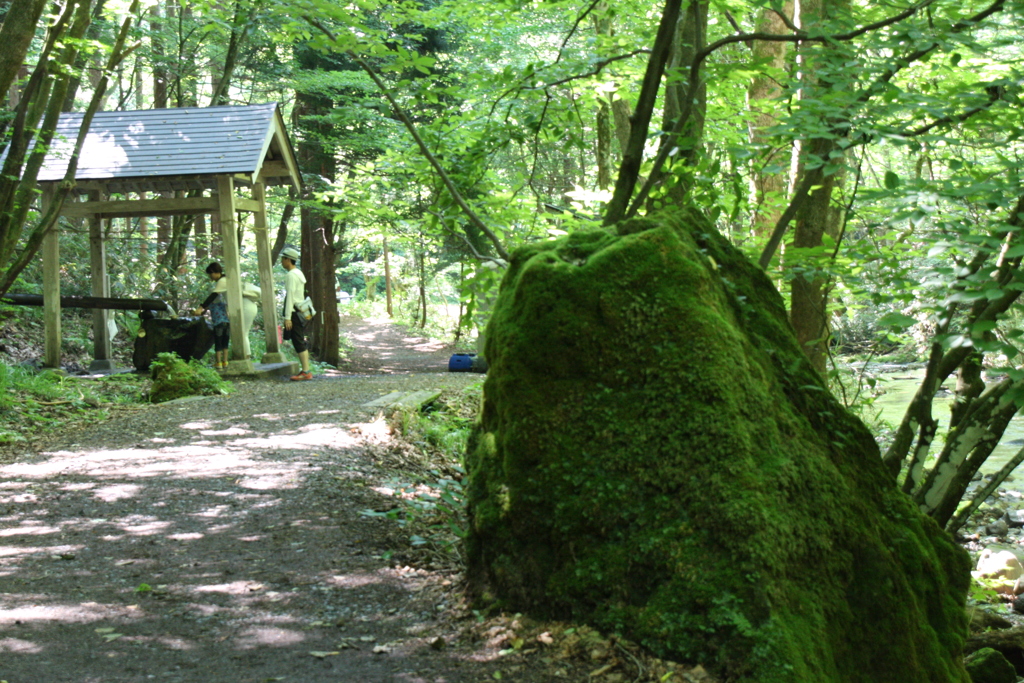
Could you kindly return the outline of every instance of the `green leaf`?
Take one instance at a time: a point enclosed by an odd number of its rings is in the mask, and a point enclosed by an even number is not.
[[[979,335],[997,328],[997,322],[990,320],[983,320],[974,323],[972,326],[972,334]]]
[[[891,171],[886,171],[884,178],[884,184],[887,189],[894,190],[900,186],[901,180],[897,174]]]
[[[881,317],[878,321],[878,326],[889,326],[904,329],[909,327],[917,323],[917,319],[912,316],[907,315],[897,312],[892,312]]]

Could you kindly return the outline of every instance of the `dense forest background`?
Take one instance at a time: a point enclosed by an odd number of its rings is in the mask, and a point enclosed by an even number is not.
[[[306,187],[302,196],[278,188],[269,193],[276,254],[286,244],[301,245],[321,308],[340,289],[360,300],[383,300],[396,316],[419,326],[439,323],[449,335],[476,334],[510,253],[515,247],[675,205],[698,209],[726,237],[764,267],[787,299],[792,325],[817,370],[830,375],[837,394],[853,406],[870,400],[873,378],[846,371],[836,357],[893,355],[926,363],[923,381],[902,422],[888,435],[885,462],[910,493],[943,524],[962,524],[955,506],[1024,399],[1019,349],[1022,237],[1020,40],[1024,2],[866,3],[846,0],[689,2],[447,2],[440,0],[158,2],[9,0],[0,7],[0,87],[6,103],[0,123],[5,155],[0,185],[0,292],[38,292],[41,275],[36,253],[46,229],[61,229],[64,293],[87,294],[88,230],[40,210],[34,178],[59,113],[279,102],[289,120]],[[197,219],[116,219],[108,228],[112,296],[163,298],[182,311],[204,292],[203,267],[221,254],[216,225]],[[316,331],[315,350],[324,362],[338,362],[337,329],[326,325]],[[952,415],[933,409],[944,380],[956,382]],[[243,278],[255,273],[255,247],[245,240]],[[4,308],[9,321],[32,313]],[[117,317],[129,337],[133,320]]]

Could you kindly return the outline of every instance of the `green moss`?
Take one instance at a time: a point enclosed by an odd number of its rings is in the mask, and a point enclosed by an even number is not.
[[[703,663],[728,676],[751,681],[967,681],[957,657],[965,630],[963,607],[969,574],[966,555],[895,490],[883,471],[871,433],[835,402],[799,351],[778,295],[767,278],[695,215],[630,221],[617,232],[594,230],[517,251],[504,280],[487,334],[488,375],[480,424],[469,445],[470,562],[474,580],[491,588],[512,607],[551,617],[573,618],[627,633],[664,656]]]
[[[1018,680],[1015,669],[1002,653],[991,648],[984,648],[971,654],[966,660],[966,667],[973,683],[1014,683]]]
[[[174,353],[159,353],[151,365],[152,384],[149,397],[151,402],[159,403],[189,396],[228,394],[233,388],[231,383],[222,379],[215,371],[195,360],[186,362]]]

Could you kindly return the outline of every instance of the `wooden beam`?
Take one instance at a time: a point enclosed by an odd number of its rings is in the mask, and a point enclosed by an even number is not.
[[[77,308],[140,311],[150,311],[173,312],[167,303],[161,300],[151,299],[117,298],[72,295],[59,297],[60,308]],[[44,306],[44,296],[37,294],[8,293],[0,296],[0,302],[11,305],[34,306]]]
[[[290,178],[290,172],[286,163],[281,160],[265,160],[261,168],[260,173],[261,178]]]
[[[225,272],[226,276],[228,314],[230,326],[230,343],[229,356],[232,362],[237,364],[231,369],[235,371],[246,371],[240,365],[246,363],[244,337],[247,333],[243,324],[239,242],[237,230],[236,199],[234,195],[234,180],[230,175],[218,176],[218,189],[216,199],[218,203]]]
[[[101,218],[128,217],[149,217],[183,215],[203,213],[214,213],[220,209],[216,198],[207,197],[159,198],[140,200],[93,201],[69,203],[64,206],[63,215],[70,218],[89,218],[95,216]]]
[[[92,215],[89,220],[90,242],[90,256],[91,292],[93,296],[105,298],[110,296],[109,280],[106,265],[106,254],[104,236],[105,220]],[[111,349],[107,309],[93,309],[93,337],[94,345],[93,354],[94,364],[101,365],[109,363]],[[90,200],[99,202],[103,198],[99,193],[90,193]]]
[[[235,197],[235,209],[253,213],[257,213],[262,209],[260,204],[257,200],[241,197]]]
[[[44,366],[50,368],[61,368],[61,338],[60,273],[59,230],[56,222],[43,238],[41,249],[43,257],[44,334],[45,338]],[[45,215],[53,200],[55,188],[52,184],[42,187],[41,204],[41,214]]]
[[[276,302],[272,269],[273,265],[266,218],[265,191],[263,183],[259,182],[252,186],[253,200],[259,205],[261,210],[254,212],[254,230],[256,242],[261,292],[261,301],[266,339],[265,355],[260,359],[264,364],[285,362],[281,352],[277,332],[277,321]]]
[[[301,193],[302,189],[302,180],[297,161],[279,108],[275,108],[275,114],[274,119],[275,137],[278,140],[279,150],[288,170],[287,174],[291,181],[293,187],[297,193]]]
[[[214,213],[221,208],[214,197],[192,197],[176,198],[170,197],[141,200],[90,201],[67,203],[63,210],[63,216],[70,218],[98,218],[103,219],[119,217],[150,217]],[[235,209],[254,213],[260,209],[258,203],[252,199],[235,197]]]

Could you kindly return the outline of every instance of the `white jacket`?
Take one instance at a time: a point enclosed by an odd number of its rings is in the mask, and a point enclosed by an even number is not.
[[[298,267],[296,267],[286,272],[285,281],[285,298],[283,310],[287,319],[290,319],[293,312],[297,310],[298,305],[305,299],[304,288],[306,281],[304,275]]]

